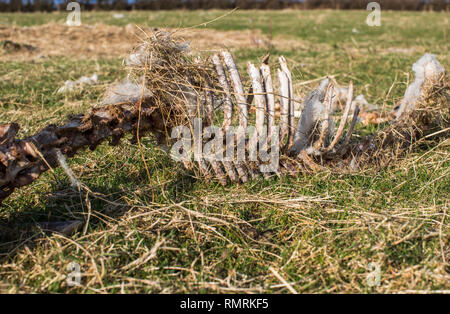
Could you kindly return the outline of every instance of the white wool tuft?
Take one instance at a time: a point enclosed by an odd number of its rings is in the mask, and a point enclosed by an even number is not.
[[[299,154],[299,153],[308,146],[310,135],[319,120],[322,118],[326,111],[326,104],[323,103],[328,86],[330,84],[330,80],[327,78],[322,81],[317,89],[311,92],[306,98],[303,111],[302,112],[294,138],[294,144],[291,149],[291,153]],[[328,125],[332,126],[332,121],[330,121]]]
[[[415,73],[415,79],[413,83],[408,87],[403,98],[399,109],[396,115],[398,120],[404,113],[413,109],[423,93],[423,85],[427,80],[436,81],[445,71],[444,67],[442,66],[433,54],[426,54],[413,65],[412,69]]]
[[[123,103],[135,103],[139,101],[141,97],[146,98],[151,96],[151,92],[149,91],[141,85],[136,83],[126,80],[122,83],[120,83],[109,88],[107,92],[106,91],[106,96],[103,100],[101,104],[104,105],[109,105]]]
[[[72,186],[75,187],[80,188],[82,185],[81,181],[80,181],[76,178],[74,174],[68,165],[67,165],[65,156],[62,154],[60,150],[57,150],[56,155],[59,163],[61,167],[67,175],[69,178]]]
[[[79,79],[75,81],[67,80],[64,85],[60,88],[58,89],[57,93],[61,93],[72,92],[76,87],[84,85],[94,85],[98,83],[98,75],[94,73],[91,77],[83,76],[79,78]]]

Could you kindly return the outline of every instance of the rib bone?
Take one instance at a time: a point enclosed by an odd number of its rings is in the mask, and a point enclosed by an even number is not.
[[[251,63],[249,61],[248,66],[248,71],[252,81],[255,102],[256,112],[256,129],[258,136],[263,136],[265,116],[266,101],[266,97],[264,93],[263,84],[260,71]]]
[[[223,104],[224,112],[224,120],[222,126],[224,130],[231,125],[232,119],[232,113],[233,109],[232,108],[231,93],[229,84],[225,72],[223,65],[218,54],[216,54],[212,57],[212,61],[215,67],[216,73],[217,73],[219,82],[224,92],[223,95],[224,106]]]
[[[290,107],[289,100],[289,80],[286,74],[282,70],[278,69],[278,74],[280,89],[280,101],[281,105],[280,122],[280,127],[281,131],[280,138],[280,145],[284,147],[285,140],[288,135],[289,137],[289,105]]]
[[[263,77],[265,93],[266,93],[267,113],[267,128],[268,141],[270,142],[271,137],[275,124],[275,101],[273,85],[272,78],[269,65],[263,64],[261,66],[261,70]]]
[[[230,76],[239,108],[239,123],[242,128],[246,130],[248,123],[248,111],[246,99],[241,79],[237,67],[233,58],[231,54],[227,51],[223,51],[222,54]]]
[[[288,80],[289,94],[288,98],[289,104],[289,109],[288,130],[289,130],[288,137],[288,147],[292,147],[294,139],[295,117],[293,84],[292,75],[287,64],[287,62],[284,56],[280,56],[279,60],[282,71],[286,74]]]

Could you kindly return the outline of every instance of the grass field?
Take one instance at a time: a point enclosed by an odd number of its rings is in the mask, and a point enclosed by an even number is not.
[[[415,147],[401,160],[384,169],[372,169],[352,175],[324,172],[223,187],[218,184],[199,182],[155,146],[151,138],[143,139],[145,157],[151,175],[148,179],[137,145],[125,141],[118,147],[101,146],[94,152],[83,152],[68,163],[75,174],[89,189],[75,190],[62,169],[46,173],[34,184],[14,193],[0,208],[0,292],[209,293],[290,293],[288,286],[301,293],[351,293],[450,292],[449,216],[450,168],[449,137],[437,143]],[[239,11],[207,24],[196,26],[224,15],[224,11],[123,12],[124,17],[116,20],[110,12],[82,12],[82,29],[72,33],[62,26],[67,13],[43,14],[0,14],[0,40],[28,41],[38,48],[34,51],[9,52],[0,48],[0,122],[16,121],[21,124],[21,136],[31,134],[49,123],[61,123],[69,113],[85,112],[99,101],[108,85],[127,76],[121,62],[137,38],[126,31],[129,22],[144,28],[196,28],[182,32],[203,55],[224,47],[225,40],[236,40],[229,45],[244,73],[247,60],[257,62],[269,49],[275,61],[280,54],[286,56],[297,84],[333,74],[341,85],[353,80],[357,94],[364,94],[369,102],[390,111],[401,98],[408,83],[413,79],[411,65],[427,52],[434,53],[446,69],[450,69],[448,43],[450,14],[427,12],[382,12],[382,27],[369,27],[365,24],[367,12],[347,11]],[[70,237],[42,232],[35,222],[75,220],[86,222],[81,231]],[[101,84],[79,89],[65,96],[55,91],[67,80],[98,73]],[[72,262],[79,263],[82,273],[81,286],[69,287],[66,280],[71,271],[66,268]],[[317,83],[295,85],[296,93],[303,98]],[[380,271],[379,284],[371,284],[378,266]],[[379,127],[360,127],[361,132],[375,132]],[[200,30],[204,36],[189,34]]]

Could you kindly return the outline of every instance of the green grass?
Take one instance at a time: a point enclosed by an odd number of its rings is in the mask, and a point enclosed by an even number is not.
[[[443,138],[440,143],[414,149],[403,159],[385,169],[373,169],[357,174],[336,174],[325,172],[267,180],[257,180],[245,185],[223,186],[197,181],[154,145],[152,139],[143,139],[144,154],[151,174],[149,181],[137,146],[126,140],[118,147],[103,145],[93,152],[85,152],[70,160],[69,166],[90,191],[73,189],[62,169],[46,173],[32,185],[15,192],[0,208],[0,292],[166,292],[171,293],[244,292],[288,293],[269,268],[273,268],[298,292],[314,293],[430,291],[449,291],[449,253],[448,196],[450,191],[448,138]],[[371,28],[365,25],[366,11],[293,11],[273,12],[243,11],[234,13],[206,26],[218,30],[261,29],[264,34],[273,36],[272,55],[286,55],[293,71],[295,83],[333,74],[342,85],[354,80],[357,95],[362,92],[369,101],[390,110],[402,96],[408,81],[412,79],[411,66],[424,52],[435,53],[445,67],[450,69],[450,60],[443,33],[449,13],[382,12],[382,28]],[[21,136],[31,134],[49,123],[62,122],[67,114],[85,112],[100,99],[106,85],[126,76],[119,59],[80,60],[59,57],[25,61],[0,61],[0,122],[16,121],[21,124]],[[118,20],[105,12],[82,12],[82,22],[86,24],[103,23],[123,26],[129,23],[154,27],[187,27],[209,21],[226,13],[222,11],[124,12],[126,18]],[[0,14],[0,25],[30,26],[64,21],[67,13],[37,14]],[[38,221],[87,220],[87,232],[80,232],[69,238],[41,232],[34,223]],[[97,72],[103,85],[82,89],[63,97],[55,92],[64,81]],[[73,261],[79,263],[83,273],[81,287],[67,287],[67,265]],[[246,61],[259,59],[267,51],[257,48],[234,51],[242,70]],[[367,283],[368,265],[373,262],[381,266],[380,286],[370,287]],[[289,38],[304,43],[300,49],[277,48],[277,38]],[[304,96],[314,85],[298,86],[296,92]],[[375,132],[378,126],[360,131]],[[411,49],[406,53],[391,49]],[[155,256],[150,253],[155,245]]]

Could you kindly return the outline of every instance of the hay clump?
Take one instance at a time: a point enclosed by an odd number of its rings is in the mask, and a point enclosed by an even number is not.
[[[415,79],[413,83],[409,85],[401,102],[400,107],[397,112],[397,120],[401,119],[403,115],[416,108],[416,104],[420,102],[422,97],[426,97],[426,90],[429,88],[430,84],[434,84],[439,81],[441,77],[445,72],[444,67],[440,64],[435,55],[430,54],[426,54],[411,67],[415,74]]]
[[[151,105],[160,114],[165,127],[164,134],[166,138],[170,138],[170,131],[174,126],[187,125],[192,126],[191,122],[194,117],[201,118],[205,116],[207,104],[212,104],[214,98],[212,92],[218,87],[218,79],[207,61],[200,57],[189,54],[189,43],[173,38],[171,33],[158,31],[148,37],[142,44],[135,48],[125,61],[129,72],[128,79],[141,87],[141,91],[149,96],[143,99],[142,105]]]
[[[440,77],[435,80],[425,80],[424,84],[421,90],[422,94],[412,109],[384,130],[381,130],[371,137],[361,142],[355,143],[350,147],[348,157],[352,157],[357,163],[363,167],[372,166],[384,167],[389,163],[398,159],[408,151],[426,140],[432,144],[440,138],[444,136],[448,137],[450,122],[450,76],[444,72]]]

